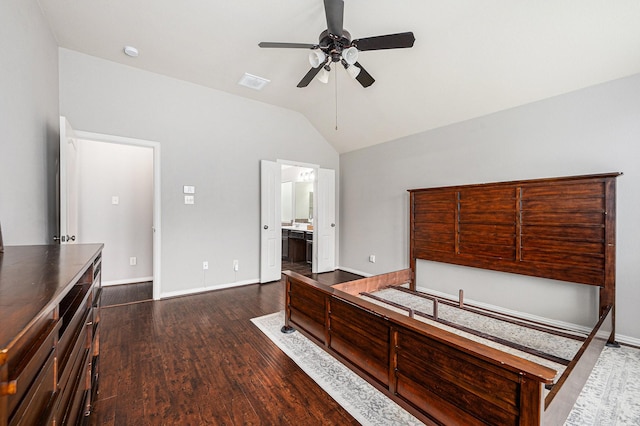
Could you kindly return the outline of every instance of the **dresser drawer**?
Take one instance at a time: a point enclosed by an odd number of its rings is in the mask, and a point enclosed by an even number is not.
[[[54,385],[55,381],[54,376],[54,371],[55,357],[54,350],[50,348],[50,352],[43,366],[37,375],[35,380],[28,389],[22,400],[17,406],[9,418],[9,425],[30,425],[41,424],[43,418],[47,418],[51,409],[50,405],[55,392]]]
[[[62,323],[60,331],[58,346],[58,371],[64,370],[69,360],[71,347],[77,342],[79,334],[85,331],[86,323],[92,320],[91,315],[91,290],[89,286],[84,285],[82,286],[75,286],[74,293],[69,295],[69,300],[61,304],[60,319]]]
[[[81,330],[79,335],[73,339],[73,347],[68,352],[65,362],[58,362],[58,387],[61,389],[66,387],[77,371],[77,363],[79,358],[89,347],[88,341],[91,330],[91,326],[84,325]],[[84,323],[88,322],[91,312],[86,313]]]
[[[60,390],[60,394],[54,410],[53,418],[56,425],[69,425],[76,424],[79,418],[84,415],[84,411],[82,407],[86,400],[88,393],[85,385],[88,372],[90,365],[90,356],[88,350],[84,350],[76,360],[73,370],[73,374],[69,377],[69,381],[64,388]]]
[[[10,393],[7,397],[8,401],[8,412],[12,413],[21,402],[29,397],[25,395],[32,385],[32,383],[37,384],[43,370],[48,359],[53,357],[53,349],[55,345],[55,337],[58,332],[60,323],[50,319],[45,329],[36,341],[32,344],[28,353],[22,355],[16,364],[14,370],[9,372],[9,382],[12,388]]]

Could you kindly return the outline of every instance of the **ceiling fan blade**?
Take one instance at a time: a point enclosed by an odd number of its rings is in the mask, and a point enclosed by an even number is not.
[[[413,46],[415,39],[413,32],[406,32],[404,33],[393,34],[364,38],[352,41],[352,45],[356,47],[359,51],[376,50],[388,49],[405,48],[409,48]]]
[[[312,49],[318,46],[313,44],[297,43],[275,42],[260,42],[258,47],[265,48],[295,48]]]
[[[308,86],[308,85],[319,72],[323,67],[324,66],[320,66],[316,68],[311,68],[298,84],[297,87],[302,88]]]
[[[327,23],[327,28],[329,33],[340,37],[343,35],[343,28],[344,6],[344,0],[324,0],[324,4]]]
[[[375,79],[366,71],[362,65],[357,62],[354,65],[360,68],[360,73],[356,76],[356,80],[365,88],[371,86],[375,81]]]

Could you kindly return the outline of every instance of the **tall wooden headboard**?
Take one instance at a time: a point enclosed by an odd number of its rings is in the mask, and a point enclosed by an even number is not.
[[[413,289],[415,285],[416,258],[592,285],[600,287],[600,314],[608,306],[614,306],[615,294],[616,179],[621,173],[602,174],[410,190],[410,265],[414,274]]]

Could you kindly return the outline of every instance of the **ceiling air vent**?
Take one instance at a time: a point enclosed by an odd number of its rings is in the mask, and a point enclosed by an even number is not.
[[[258,91],[263,89],[270,81],[270,80],[260,77],[247,73],[245,73],[238,83],[238,84]]]

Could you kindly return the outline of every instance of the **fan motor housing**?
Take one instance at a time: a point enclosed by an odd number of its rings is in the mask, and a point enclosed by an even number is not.
[[[324,30],[319,37],[319,48],[329,56],[333,62],[341,62],[341,55],[342,51],[351,46],[351,35],[347,30],[343,30],[343,33],[341,37],[329,33],[329,30]]]

